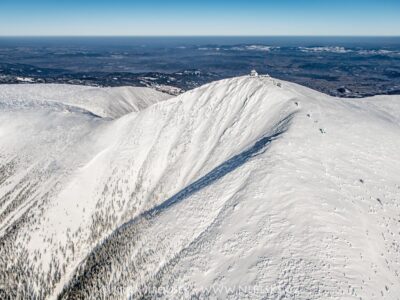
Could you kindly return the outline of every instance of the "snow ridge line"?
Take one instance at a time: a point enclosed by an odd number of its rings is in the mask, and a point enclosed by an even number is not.
[[[236,155],[219,165],[202,177],[180,191],[160,204],[144,212],[116,228],[113,232],[96,246],[77,267],[75,273],[56,298],[60,299],[64,299],[71,291],[74,295],[74,290],[82,287],[81,278],[91,277],[90,273],[99,271],[102,267],[107,267],[107,262],[102,260],[109,259],[108,254],[102,255],[102,249],[106,249],[108,244],[110,244],[117,238],[130,228],[143,221],[147,223],[168,209],[213,183],[241,166],[254,157],[263,154],[267,150],[269,145],[275,140],[279,138],[287,131],[296,112],[292,112],[277,123],[271,131],[259,139],[249,148]]]
[[[87,109],[78,106],[56,101],[57,100],[41,100],[31,101],[30,103],[17,100],[11,100],[10,102],[6,102],[0,101],[0,110],[6,111],[8,108],[9,110],[13,109],[15,110],[16,108],[22,111],[31,110],[37,107],[40,109],[47,109],[58,112],[63,111],[67,111],[71,113],[76,113],[80,114],[87,115],[94,118],[107,119],[100,116]],[[20,106],[16,106],[17,103]]]

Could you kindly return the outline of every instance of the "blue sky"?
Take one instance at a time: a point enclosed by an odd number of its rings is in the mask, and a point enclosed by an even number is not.
[[[233,0],[204,0],[200,1],[180,0],[150,0],[144,1],[126,0],[0,0],[0,35],[157,35],[400,35],[400,0],[338,0],[334,1],[322,0],[249,0],[245,1]]]

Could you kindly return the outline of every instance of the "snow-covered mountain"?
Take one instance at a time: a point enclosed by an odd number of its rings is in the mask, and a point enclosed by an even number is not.
[[[168,94],[161,93],[153,89],[140,87],[126,87],[100,88],[87,86],[54,84],[20,85],[0,85],[0,107],[7,105],[14,109],[18,106],[45,106],[52,105],[59,106],[61,105],[63,109],[67,106],[77,107],[103,118],[118,118],[130,112],[137,112],[157,102],[171,98]]]
[[[0,86],[0,294],[6,298],[117,299],[155,298],[310,299],[398,299],[400,294],[400,96],[382,96],[354,100],[333,98],[298,85],[269,78],[245,76],[216,82],[185,93],[175,98],[146,89],[123,88],[109,89],[55,85]]]

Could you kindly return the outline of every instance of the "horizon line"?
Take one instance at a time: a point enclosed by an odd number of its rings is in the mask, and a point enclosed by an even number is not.
[[[362,37],[373,37],[377,38],[394,37],[400,37],[400,33],[399,35],[361,35],[357,34],[353,35],[310,35],[306,34],[302,35],[294,35],[290,34],[286,35],[241,35],[222,35],[224,34],[218,35],[185,35],[95,35],[97,34],[89,35],[65,35],[62,34],[58,35],[0,35],[0,38],[35,38],[35,37],[39,38],[44,37],[49,38],[54,37],[58,38],[63,37],[75,38],[94,37],[102,37],[106,38],[119,37],[128,37],[137,38],[144,37],[165,38],[172,37],[170,38],[185,37]]]

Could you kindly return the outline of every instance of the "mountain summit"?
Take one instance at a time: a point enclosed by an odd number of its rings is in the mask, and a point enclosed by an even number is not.
[[[400,293],[400,241],[399,237],[400,193],[400,98],[396,96],[379,96],[361,99],[334,98],[295,84],[263,76],[245,76],[211,83],[173,98],[167,95],[145,89],[120,88],[110,89],[52,85],[0,86],[0,294],[10,298],[111,299],[163,298],[302,299],[382,298],[395,299]]]

